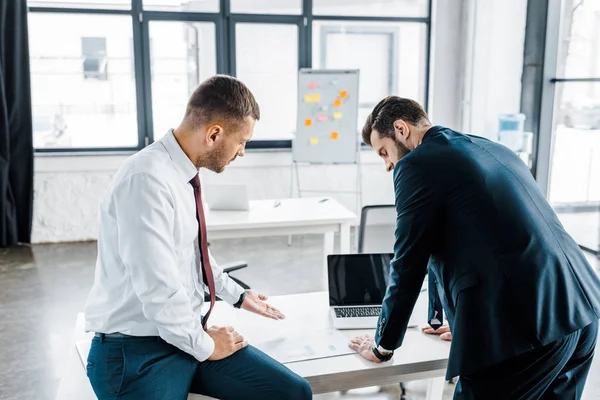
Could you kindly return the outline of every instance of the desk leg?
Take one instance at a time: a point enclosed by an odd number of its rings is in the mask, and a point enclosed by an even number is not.
[[[444,392],[445,386],[445,381],[444,377],[434,378],[429,380],[428,385],[426,400],[442,400]]]
[[[350,254],[351,252],[350,224],[341,224],[340,227],[340,253],[343,254]]]
[[[327,256],[334,253],[334,232],[328,232],[324,234],[324,250],[323,248],[324,255],[324,263],[325,271],[327,271]]]

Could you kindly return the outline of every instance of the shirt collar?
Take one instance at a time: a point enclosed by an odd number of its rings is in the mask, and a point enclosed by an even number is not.
[[[165,148],[170,157],[174,163],[181,177],[187,182],[191,180],[198,174],[198,170],[181,148],[175,137],[172,128],[159,141]]]

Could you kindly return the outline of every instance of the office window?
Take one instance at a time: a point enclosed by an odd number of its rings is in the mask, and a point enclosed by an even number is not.
[[[244,82],[253,92],[259,104],[261,111],[261,119],[256,123],[254,140],[282,139],[291,139],[296,125],[297,97],[298,45],[298,25],[237,23],[236,28],[236,76]]]
[[[85,37],[81,39],[81,43],[83,63],[83,75],[85,79],[107,80],[108,75],[107,70],[106,39],[104,38],[95,38]]]
[[[216,73],[216,55],[215,24],[208,22],[167,22],[151,21],[149,25],[151,46],[151,64],[154,140],[158,140],[171,128],[177,128],[183,117],[188,99],[191,94],[201,82]]]
[[[219,12],[219,0],[147,0],[143,0],[143,6],[145,10],[175,11],[178,12],[197,12],[212,13]]]
[[[376,104],[387,95],[396,95],[413,99],[423,104],[425,100],[426,60],[426,24],[418,23],[393,23],[342,21],[318,21],[313,22],[313,68],[342,69],[359,69],[359,97],[358,130],[360,131],[368,115]]]
[[[600,2],[586,0],[577,2],[566,2],[561,20],[563,37],[559,44],[556,75],[562,80],[555,84],[554,97],[555,98],[553,143],[550,158],[549,199],[566,229],[582,247],[600,253],[600,81],[600,13]]]
[[[29,7],[47,7],[66,8],[64,7],[73,8],[98,9],[131,9],[131,0],[28,0],[27,2]]]
[[[231,12],[234,13],[263,14],[277,14],[284,15],[295,14],[297,15],[302,14],[302,0],[244,0],[231,0]]]
[[[138,143],[138,133],[136,113],[135,81],[131,79],[131,56],[127,38],[131,35],[131,16],[83,15],[52,13],[30,13],[29,18],[29,28],[34,144],[36,148],[52,148],[135,147]]]
[[[216,73],[232,74],[250,86],[261,107],[261,117],[249,148],[290,148],[296,124],[298,68],[357,68],[361,70],[358,129],[376,102],[388,94],[398,94],[425,102],[427,89],[427,56],[429,49],[429,0],[310,0],[94,0],[27,0],[29,7],[32,98],[35,148],[39,151],[138,150],[162,137],[166,131],[180,124],[190,95],[200,82]],[[311,7],[304,9],[304,3],[312,3]]]
[[[350,1],[346,0],[313,0],[313,11],[315,15],[340,16],[369,16],[392,17],[427,17],[429,12],[428,7],[428,0],[354,0]]]

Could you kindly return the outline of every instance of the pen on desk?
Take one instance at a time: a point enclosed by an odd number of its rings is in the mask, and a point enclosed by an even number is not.
[[[277,200],[276,202],[275,200],[274,206],[275,208],[280,206],[281,205],[281,201]]]

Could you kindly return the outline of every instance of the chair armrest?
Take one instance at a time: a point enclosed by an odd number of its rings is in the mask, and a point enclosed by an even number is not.
[[[231,272],[245,268],[249,265],[246,261],[235,261],[233,262],[225,263],[220,265],[224,272],[228,273]]]

